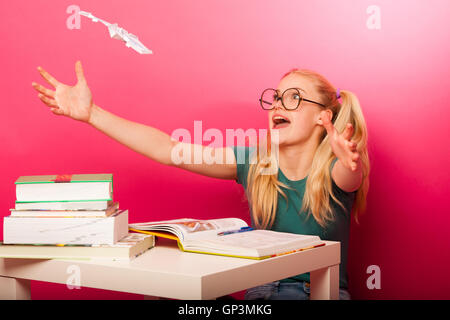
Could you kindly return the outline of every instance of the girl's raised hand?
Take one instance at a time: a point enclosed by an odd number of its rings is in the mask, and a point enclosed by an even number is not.
[[[334,154],[339,159],[343,166],[353,171],[357,171],[360,156],[356,148],[357,146],[355,142],[351,138],[353,134],[354,128],[349,122],[346,126],[345,130],[340,134],[331,121],[331,114],[322,110],[321,115],[322,122],[328,134],[331,147]]]
[[[46,88],[39,84],[33,82],[32,86],[39,92],[38,96],[43,103],[50,107],[52,112],[57,115],[63,115],[79,121],[89,122],[92,108],[92,95],[85,79],[80,61],[77,61],[75,65],[76,76],[78,81],[75,86],[69,86],[59,82],[45,70],[38,66],[38,70],[41,75],[49,84],[55,88],[55,91]]]

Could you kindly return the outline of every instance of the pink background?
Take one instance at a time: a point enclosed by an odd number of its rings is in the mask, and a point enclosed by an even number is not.
[[[44,83],[36,71],[38,65],[43,66],[59,80],[68,84],[75,84],[74,62],[80,58],[96,104],[125,118],[156,127],[170,134],[177,128],[185,128],[193,132],[193,120],[203,120],[203,129],[266,128],[266,114],[260,110],[257,101],[262,90],[277,85],[281,76],[293,67],[313,69],[327,77],[336,87],[352,91],[359,97],[368,125],[372,171],[367,213],[352,225],[349,259],[350,291],[354,299],[450,299],[450,252],[448,191],[449,187],[449,129],[450,29],[448,18],[450,4],[447,0],[419,1],[404,0],[282,1],[241,0],[213,1],[137,1],[32,1],[0,1],[0,27],[2,50],[0,87],[2,95],[0,174],[0,216],[6,216],[14,205],[15,196],[14,181],[21,175],[69,173],[113,173],[115,197],[130,213],[130,222],[186,217],[207,218],[236,216],[249,221],[241,187],[234,182],[211,179],[158,164],[126,148],[85,124],[54,115],[40,102],[31,86],[32,81]],[[80,30],[68,30],[66,8],[73,3],[110,22],[115,22],[140,38],[155,54],[140,55],[116,40],[110,39],[106,27],[82,17]],[[69,290],[63,285],[32,282],[33,299],[140,299],[140,296],[93,289]],[[369,30],[366,26],[368,5],[378,5],[381,10],[381,30]],[[377,264],[381,270],[381,290],[368,290],[366,268]]]

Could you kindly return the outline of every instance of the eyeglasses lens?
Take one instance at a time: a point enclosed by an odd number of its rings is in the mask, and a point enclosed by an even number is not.
[[[293,88],[286,90],[283,94],[283,103],[286,109],[290,110],[294,110],[297,109],[302,99],[302,98],[299,91],[294,88]]]

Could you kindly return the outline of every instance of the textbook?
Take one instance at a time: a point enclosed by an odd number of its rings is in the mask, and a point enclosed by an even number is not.
[[[15,210],[105,210],[114,203],[112,200],[91,200],[87,201],[51,201],[29,202],[15,202]]]
[[[24,210],[10,209],[12,217],[107,217],[115,213],[118,208],[119,204],[117,203],[113,203],[105,210],[52,210],[37,209],[33,210]]]
[[[135,233],[131,233],[113,245],[67,245],[63,246],[49,245],[32,245],[4,244],[0,243],[0,258],[13,258],[36,259],[81,259],[85,260],[96,259],[123,260],[131,260],[154,246],[155,240],[154,236]]]
[[[176,240],[180,249],[189,252],[212,254],[252,259],[263,259],[291,252],[304,250],[320,246],[325,245],[318,236],[308,235],[303,235],[265,230],[255,230],[248,226],[245,221],[237,218],[230,218],[203,220],[186,218],[155,222],[134,223],[129,225],[129,231],[139,232]]]
[[[113,188],[112,174],[69,174],[67,175],[51,175],[21,176],[15,181],[16,189],[16,202],[39,202],[60,201],[101,200],[105,201],[112,200]]]
[[[10,216],[4,217],[3,224],[3,243],[8,244],[81,244],[85,245],[102,244],[106,244],[113,245],[128,234],[128,210],[118,210],[116,213],[108,217],[20,217]]]

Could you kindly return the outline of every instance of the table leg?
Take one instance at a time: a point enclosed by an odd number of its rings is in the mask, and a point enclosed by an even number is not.
[[[7,277],[0,276],[0,300],[31,300],[30,285],[30,281],[26,279],[19,279]]]
[[[310,280],[311,284],[310,291],[310,300],[339,300],[339,265],[335,265],[326,268],[320,269],[310,272]]]

